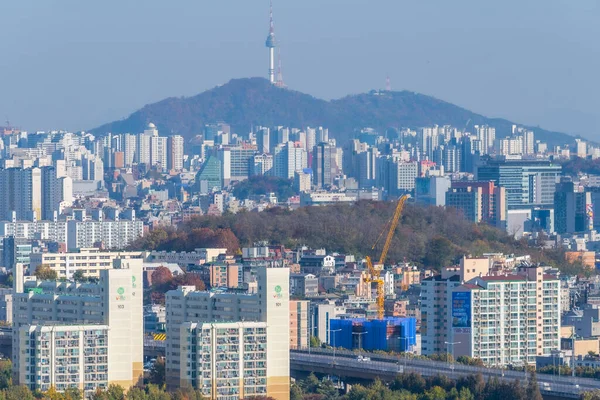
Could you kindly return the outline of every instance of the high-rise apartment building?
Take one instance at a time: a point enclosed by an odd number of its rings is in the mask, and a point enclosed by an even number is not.
[[[454,357],[467,356],[483,360],[485,365],[504,368],[509,365],[535,365],[537,356],[549,356],[560,349],[561,312],[560,307],[560,281],[556,276],[545,274],[543,267],[520,267],[511,275],[475,277],[464,284],[453,289],[448,303],[451,307],[449,338],[448,342],[454,343],[452,350]]]
[[[9,168],[7,169],[0,169],[0,211],[3,220],[12,220],[14,210],[16,219],[20,220],[27,219],[31,219],[34,214],[37,219],[41,218],[42,208],[42,185],[41,170],[38,168]]]
[[[184,154],[184,140],[182,136],[178,135],[173,135],[168,138],[168,170],[179,171],[183,170]]]
[[[257,152],[265,154],[271,153],[270,140],[270,129],[265,127],[258,127],[255,134],[256,138]]]
[[[478,276],[488,275],[490,267],[490,261],[486,258],[479,259],[471,258],[463,258],[459,268],[443,269],[442,274],[421,280],[421,351],[424,356],[448,352],[446,342],[450,342],[450,334],[452,310],[452,291],[462,283]]]
[[[126,167],[130,167],[135,162],[139,159],[137,152],[137,135],[129,134],[123,134],[123,143],[124,163]]]
[[[305,170],[301,171],[296,171],[294,174],[294,182],[293,186],[295,191],[302,192],[307,192],[311,190],[312,182],[312,175],[311,170]]]
[[[492,181],[487,182],[477,181],[452,181],[451,188],[446,194],[446,206],[456,208],[462,211],[467,219],[474,222],[484,222],[502,228],[506,228],[507,212],[507,207],[506,192],[505,188],[496,186]]]
[[[274,175],[284,179],[291,179],[296,171],[301,171],[307,167],[307,152],[300,145],[293,142],[288,142],[284,144],[279,144],[275,147],[273,152],[274,156]]]
[[[319,143],[313,150],[312,164],[313,176],[313,183],[316,187],[321,188],[333,185],[334,178],[337,174],[337,162],[333,153],[334,147],[327,143]]]
[[[72,180],[68,177],[57,177],[57,172],[55,167],[42,167],[40,170],[40,179],[41,185],[40,189],[41,197],[41,214],[36,216],[44,220],[53,220],[55,213],[60,214],[64,207],[72,205],[73,199],[73,191]],[[103,170],[99,179],[103,179]]]
[[[160,170],[165,170],[169,168],[168,161],[168,138],[159,136],[151,136],[151,153],[150,164],[154,167],[156,167]]]
[[[196,292],[194,287],[184,286],[167,293],[166,298],[167,315],[166,372],[167,387],[172,389],[187,385],[216,394],[223,388],[217,380],[212,380],[209,387],[202,387],[205,383],[187,373],[188,354],[191,349],[194,354],[190,354],[190,360],[200,360],[206,353],[200,346],[191,346],[187,341],[188,333],[183,337],[182,332],[185,327],[191,327],[190,323],[196,323],[195,328],[208,329],[209,324],[216,324],[222,321],[235,322],[252,322],[266,324],[266,341],[265,345],[266,357],[266,395],[278,399],[289,400],[289,350],[290,336],[289,275],[289,268],[273,268],[261,267],[256,270],[257,292],[251,294],[235,292]],[[253,372],[258,366],[244,361],[244,363],[237,362],[238,380]],[[244,398],[246,382],[242,380],[239,384],[237,393],[227,393],[233,399]],[[217,348],[209,357],[221,357],[221,348]],[[222,329],[232,329],[231,335],[236,337],[235,327],[225,327]],[[223,349],[227,354],[232,353],[231,349]],[[240,329],[250,328],[240,325]],[[255,379],[250,374],[248,379]],[[265,328],[264,324],[257,327]],[[262,355],[257,358],[262,360]]]
[[[274,159],[273,155],[269,154],[260,154],[258,155],[254,155],[252,159],[251,171],[250,172],[251,176],[255,176],[257,175],[264,176],[262,175],[272,176],[274,173]]]
[[[573,181],[564,181],[556,184],[556,191],[554,195],[554,226],[556,233],[562,234],[589,231],[594,229],[594,215],[593,192],[585,191],[583,187],[576,186]]]
[[[290,306],[290,349],[299,348],[308,348],[310,338],[308,325],[309,321],[309,315],[310,301],[306,300],[290,300],[289,304]]]
[[[488,154],[493,147],[495,143],[496,133],[495,128],[484,125],[480,126],[475,124],[474,128],[474,132],[478,139],[481,143],[481,154]]]
[[[52,385],[61,391],[69,387],[76,387],[90,394],[98,388],[106,388],[112,383],[128,388],[140,382],[143,372],[142,259],[118,260],[113,261],[113,268],[101,270],[99,282],[82,284],[64,281],[40,281],[30,278],[23,283],[22,267],[15,270],[15,292],[13,296],[13,379],[16,384],[28,386],[32,390],[47,391]]]
[[[180,325],[179,338],[180,342],[189,344],[182,348],[180,355],[181,375],[187,376],[186,382],[199,390],[204,397],[211,399],[241,399],[262,396],[266,397],[268,393],[268,359],[267,324],[263,322],[187,322]]]

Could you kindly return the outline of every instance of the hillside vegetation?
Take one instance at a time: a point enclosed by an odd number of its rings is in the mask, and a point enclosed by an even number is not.
[[[320,207],[305,207],[292,211],[281,208],[273,208],[263,212],[244,212],[217,217],[207,216],[195,218],[181,225],[178,230],[152,232],[135,243],[133,248],[144,249],[181,250],[220,244],[233,251],[235,246],[246,247],[263,240],[273,244],[283,244],[292,249],[301,245],[360,256],[370,255],[377,258],[383,244],[381,240],[373,251],[373,245],[393,214],[395,203],[362,201],[352,205],[336,205]],[[455,262],[464,255],[479,255],[490,252],[502,252],[506,254],[531,254],[534,260],[565,268],[574,268],[564,262],[564,254],[560,250],[545,251],[528,246],[525,241],[517,241],[502,231],[486,225],[469,223],[457,210],[434,207],[424,207],[407,204],[392,242],[388,257],[389,262],[411,261],[427,267],[439,268]]]
[[[488,118],[447,102],[428,96],[408,91],[392,92],[374,92],[349,96],[328,102],[300,92],[276,87],[263,78],[236,79],[192,97],[168,98],[159,102],[145,106],[125,119],[108,123],[92,130],[95,134],[114,133],[139,133],[151,122],[155,123],[164,134],[177,133],[189,138],[203,132],[204,124],[221,121],[229,123],[237,133],[245,134],[255,125],[269,126],[282,125],[294,127],[319,126],[328,127],[332,136],[343,141],[353,136],[356,129],[370,127],[378,129],[382,132],[389,127],[403,127],[416,128],[424,126],[449,124],[461,128],[470,120],[470,126],[478,124],[488,124],[496,128],[498,137],[510,134],[513,122],[502,119]],[[536,138],[555,146],[573,142],[573,137],[561,133],[530,127],[535,132]]]

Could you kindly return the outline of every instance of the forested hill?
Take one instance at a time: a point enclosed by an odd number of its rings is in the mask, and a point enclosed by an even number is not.
[[[176,230],[154,230],[133,244],[132,249],[179,251],[188,251],[203,247],[217,247],[228,248],[233,255],[241,247],[248,247],[259,241],[266,241],[272,244],[282,244],[289,248],[305,245],[358,256],[377,256],[381,249],[381,244],[372,252],[371,247],[393,214],[395,206],[394,202],[379,202],[361,201],[353,205],[336,205],[317,207],[305,207],[292,211],[281,208],[274,208],[261,212],[243,212],[216,217],[206,216],[195,218],[185,223]],[[492,252],[502,252],[506,254],[531,254],[534,260],[563,268],[566,273],[575,272],[572,265],[565,264],[562,250],[541,250],[527,246],[526,241],[517,241],[499,229],[466,221],[458,211],[452,208],[428,207],[407,204],[405,208],[388,254],[389,262],[415,262],[423,266],[436,268],[451,265],[464,255],[479,255]]]
[[[246,133],[255,125],[269,126],[282,125],[293,127],[320,126],[329,128],[331,135],[341,140],[352,137],[357,128],[372,127],[384,132],[388,128],[417,127],[449,124],[462,129],[467,124],[488,124],[497,128],[497,136],[509,135],[513,122],[502,119],[488,118],[447,102],[429,96],[407,91],[373,91],[369,93],[347,96],[337,100],[325,101],[297,91],[275,87],[263,78],[236,79],[192,97],[173,97],[145,106],[125,119],[108,123],[92,130],[95,134],[114,133],[139,133],[152,121],[163,134],[179,133],[188,139],[202,132],[204,124],[221,121],[229,123],[237,133]],[[573,142],[573,137],[563,133],[552,132],[537,128],[531,128],[539,139],[553,145],[560,145]]]

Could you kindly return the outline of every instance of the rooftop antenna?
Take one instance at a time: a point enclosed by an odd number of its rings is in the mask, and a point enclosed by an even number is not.
[[[391,91],[391,83],[390,78],[388,75],[386,78],[386,91]]]
[[[280,88],[285,88],[286,86],[283,79],[282,70],[281,52],[281,48],[279,46],[278,48],[278,66],[277,79],[275,85]]]

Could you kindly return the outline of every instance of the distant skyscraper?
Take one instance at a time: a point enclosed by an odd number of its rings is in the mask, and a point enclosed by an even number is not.
[[[256,131],[256,139],[257,149],[259,153],[270,153],[271,148],[270,147],[270,129],[265,127],[259,127]]]
[[[275,84],[275,56],[274,51],[276,44],[274,30],[273,15],[272,2],[271,0],[270,7],[270,28],[268,36],[265,44],[269,51],[269,79],[272,84]]]
[[[169,138],[168,147],[168,169],[176,171],[179,171],[183,169],[184,147],[184,140],[182,136],[178,135],[174,135]]]
[[[333,152],[334,148],[330,145],[326,143],[320,143],[313,150],[312,166],[314,178],[313,179],[314,185],[320,188],[332,185],[337,171],[337,167]]]

